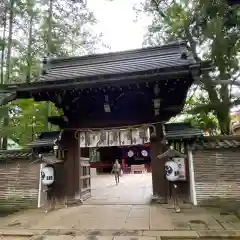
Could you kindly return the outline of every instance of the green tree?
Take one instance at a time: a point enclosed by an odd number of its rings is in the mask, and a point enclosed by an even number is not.
[[[4,82],[5,84],[9,84],[11,82],[10,73],[11,75],[12,65],[11,58],[12,54],[13,36],[13,24],[15,13],[14,4],[15,6],[15,0],[10,0],[8,7],[7,5],[8,21],[8,32],[7,47],[6,66],[5,77]],[[3,149],[7,149],[8,137],[7,131],[9,122],[8,109],[9,108],[5,107],[3,122],[2,127],[3,131],[2,129],[1,133],[2,131],[1,148]],[[2,51],[4,55],[4,48]]]
[[[214,115],[214,111],[210,109],[206,111],[206,109],[200,109],[196,108],[196,106],[203,105],[209,105],[210,103],[208,98],[206,98],[207,93],[206,92],[202,92],[195,95],[196,96],[191,95],[187,100],[184,109],[182,113],[185,115],[184,120],[184,122],[189,122],[193,126],[197,127],[203,130],[211,135],[216,135],[219,131],[219,125],[216,116]]]
[[[240,31],[240,22],[239,5],[229,6],[226,1],[220,1],[216,0],[212,1],[174,0],[170,1],[158,0],[145,0],[138,11],[138,13],[147,14],[152,17],[152,23],[148,29],[148,33],[144,42],[145,45],[158,45],[168,41],[180,39],[186,40],[189,48],[197,61],[204,60],[210,60],[214,66],[214,71],[203,75],[198,83],[202,89],[206,91],[209,102],[206,104],[197,104],[196,109],[205,112],[212,111],[217,118],[219,125],[222,134],[229,134],[230,118],[229,113],[232,106],[239,103],[239,99],[231,93],[231,89],[233,85],[240,85],[237,81],[239,74]]]
[[[9,130],[8,132],[10,137],[15,141],[21,145],[24,146],[31,141],[41,132],[45,130],[45,122],[46,116],[42,113],[46,112],[46,106],[47,106],[46,102],[36,102],[33,100],[28,100],[25,99],[21,100],[15,101],[9,105],[10,113],[10,117]],[[50,109],[52,110],[51,114],[57,115],[58,113],[56,109],[52,104]],[[57,128],[53,126],[51,130],[57,130]]]
[[[82,1],[63,0],[51,0],[47,1],[33,0],[6,0],[5,16],[1,11],[0,20],[2,24],[0,26],[0,32],[4,34],[1,37],[1,83],[17,83],[34,81],[41,73],[42,58],[50,54],[52,57],[60,56],[78,55],[96,52],[99,46],[103,46],[101,39],[101,35],[96,35],[90,28],[97,22],[92,13]],[[1,127],[1,135],[8,136],[19,143],[20,145],[24,145],[32,139],[39,132],[46,130],[46,115],[57,115],[60,113],[52,103],[49,108],[46,102],[35,102],[31,100],[18,100],[9,104],[9,128]],[[52,10],[50,14],[50,7]],[[52,130],[56,128],[51,127]]]

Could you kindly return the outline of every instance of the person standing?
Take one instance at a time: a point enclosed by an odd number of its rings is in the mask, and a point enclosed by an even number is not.
[[[120,162],[119,164],[118,159],[116,159],[114,164],[113,167],[112,172],[114,172],[116,184],[117,186],[119,184],[119,180],[121,168]]]

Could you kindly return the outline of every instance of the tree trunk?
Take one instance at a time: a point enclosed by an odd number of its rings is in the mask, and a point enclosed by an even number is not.
[[[218,118],[219,123],[221,132],[223,134],[230,134],[230,98],[229,85],[221,85],[221,87],[219,93],[223,104],[219,107],[220,118]],[[219,77],[221,78],[219,79],[226,79],[228,78],[225,73],[221,72]]]
[[[221,133],[222,134],[226,135],[230,133],[230,118],[229,114],[230,110],[230,101],[229,94],[228,85],[223,85],[221,86],[220,95],[221,100],[220,100],[216,90],[216,86],[212,84],[212,80],[209,75],[205,75],[204,78],[204,85],[206,90],[207,90],[210,102],[215,106],[215,111],[216,115],[219,125]]]
[[[4,82],[4,74],[5,60],[5,56],[6,38],[6,33],[7,15],[7,3],[5,6],[1,6],[1,10],[0,15],[1,13],[0,19],[0,23],[3,27],[3,30],[1,38],[1,60],[0,77],[0,83],[3,84]],[[0,134],[0,147],[2,148],[3,139],[4,133],[4,128],[2,128]],[[5,116],[5,112],[2,106],[1,108],[1,112],[0,121]]]
[[[219,125],[221,133],[221,134],[225,135],[229,135],[230,133],[230,119],[229,112],[230,110],[228,106],[224,106],[226,105],[225,103],[217,110],[219,111],[216,111],[217,118]]]
[[[49,0],[48,18],[48,29],[47,46],[47,53],[48,57],[51,57],[52,55],[52,37],[53,19],[53,0]],[[51,129],[51,125],[48,121],[48,118],[51,114],[51,105],[49,101],[47,104],[46,118],[45,127],[49,132]]]
[[[9,31],[8,40],[7,51],[6,68],[6,73],[5,84],[9,84],[10,82],[11,63],[12,43],[13,29],[14,11],[14,4],[15,0],[11,0],[10,2],[9,13],[9,28],[8,33]]]
[[[1,47],[1,68],[0,83],[3,84],[4,82],[4,72],[5,58],[5,54],[6,38],[6,28],[7,18],[6,20],[7,16],[7,6],[4,7],[6,8],[4,8],[2,13],[3,15],[1,17],[1,24],[3,27],[3,33],[1,37],[1,42],[2,40]]]
[[[220,96],[219,98],[216,88],[216,86],[213,81],[209,74],[204,74],[203,79],[204,86],[208,94],[209,99],[211,103],[215,106],[216,106],[215,111],[216,115],[219,125],[221,133],[222,134],[229,134],[230,132],[230,119],[229,115],[230,107],[230,99],[228,87],[229,85],[225,84],[221,85]],[[198,57],[196,49],[197,44],[195,42],[188,28],[185,28],[185,33],[189,43],[190,43],[191,49],[196,60],[200,60]],[[220,79],[226,79],[226,77],[223,73],[221,74],[220,75]],[[222,102],[227,105],[225,107],[220,103]]]
[[[29,0],[28,3],[28,7],[29,23],[28,22],[29,28],[28,42],[27,53],[27,66],[26,79],[26,83],[30,83],[32,66],[32,44],[33,38],[32,34],[33,26],[33,20],[34,16],[33,11],[33,7],[34,5],[33,0]]]
[[[12,43],[13,28],[14,12],[14,6],[15,0],[10,0],[9,13],[9,26],[8,33],[9,31],[8,40],[7,54],[6,65],[6,73],[5,84],[9,84],[10,82],[11,65],[11,61]],[[2,149],[6,150],[7,148],[8,137],[7,130],[9,121],[8,110],[7,108],[6,110],[6,117],[4,117],[3,125],[4,133],[2,144]]]

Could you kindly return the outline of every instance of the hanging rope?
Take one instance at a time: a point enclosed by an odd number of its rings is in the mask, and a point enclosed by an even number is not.
[[[163,122],[156,122],[158,123],[153,123],[140,125],[124,126],[118,127],[111,129],[113,128],[94,128],[90,129],[86,128],[68,128],[64,130],[73,130],[75,131],[74,135],[76,139],[79,139],[80,137],[80,133],[83,132],[87,132],[94,133],[94,131],[96,131],[100,130],[104,132],[109,131],[114,132],[118,132],[135,129],[140,128],[147,129],[151,127],[153,128],[153,133],[157,134],[156,133],[156,126],[153,124],[161,123]]]

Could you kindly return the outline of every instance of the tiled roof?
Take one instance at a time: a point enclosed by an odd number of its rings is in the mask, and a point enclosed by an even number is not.
[[[160,158],[169,157],[186,157],[186,156],[178,151],[177,151],[173,149],[168,149],[167,151],[162,154],[158,155],[157,158],[162,159]]]
[[[60,133],[60,131],[55,131],[51,132],[44,132],[40,134],[39,138],[34,141],[29,143],[28,146],[28,147],[32,148],[39,147],[46,147],[50,146],[49,147],[54,145],[54,142],[58,137]]]
[[[32,155],[32,151],[24,150],[1,150],[0,153],[0,160],[7,159],[11,160],[12,158],[12,160],[23,159],[29,159]]]
[[[0,106],[4,105],[13,100],[16,98],[16,92],[6,91],[1,91],[0,89]]]
[[[201,136],[203,136],[203,130],[193,127],[188,123],[168,123],[170,124],[165,124],[166,138],[168,140],[188,139],[197,138]]]
[[[140,49],[128,51],[93,55],[77,57],[63,58],[52,59],[48,60],[44,67],[45,74],[40,77],[37,81],[53,81],[73,79],[83,78],[84,81],[86,77],[103,76],[108,76],[122,74],[144,72],[154,70],[173,68],[187,66],[197,63],[188,51],[185,43],[181,41],[182,42],[174,42],[163,46]]]
[[[206,136],[199,139],[194,143],[193,148],[194,150],[211,149],[226,149],[240,147],[240,136],[233,135],[227,136],[224,135],[220,136]]]
[[[63,161],[64,160],[60,160],[55,157],[52,153],[41,153],[43,154],[39,155],[38,159],[35,161],[31,163],[42,163],[51,164],[62,163]]]

